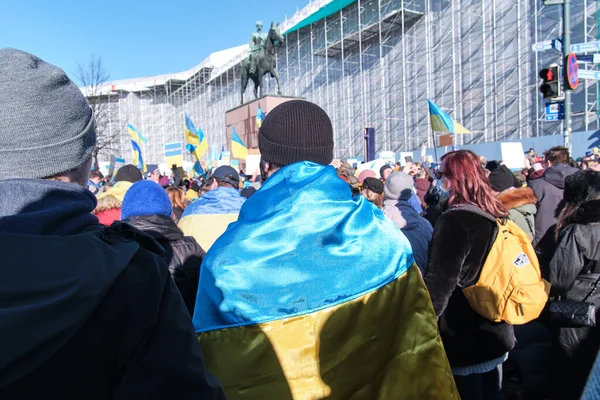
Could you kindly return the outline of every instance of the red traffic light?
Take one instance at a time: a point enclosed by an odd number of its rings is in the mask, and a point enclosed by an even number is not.
[[[547,69],[546,77],[545,79],[549,81],[553,80],[554,79],[554,75],[552,70],[550,68],[548,71]]]

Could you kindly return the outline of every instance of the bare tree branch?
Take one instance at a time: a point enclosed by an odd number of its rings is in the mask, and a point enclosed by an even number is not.
[[[103,93],[103,86],[110,80],[110,75],[102,63],[101,57],[96,57],[92,54],[88,62],[84,64],[78,63],[75,73],[75,77],[79,80],[83,88],[83,92],[93,112],[95,121],[95,127],[97,135],[97,143],[93,153],[94,163],[94,168],[98,169],[98,154],[106,152],[111,152],[119,140],[119,133],[115,132],[111,134],[107,128],[110,122],[111,116],[111,105],[108,96]]]

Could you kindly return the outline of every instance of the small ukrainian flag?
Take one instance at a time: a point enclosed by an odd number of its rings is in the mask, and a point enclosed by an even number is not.
[[[256,118],[256,124],[259,129],[261,127],[266,115],[265,114],[261,109],[262,108],[258,107]]]
[[[147,143],[148,139],[141,134],[133,125],[129,124],[128,125],[128,132],[131,136],[132,140],[139,144],[140,143]]]
[[[234,127],[232,127],[232,144],[231,148],[233,157],[245,160],[247,158],[248,150],[246,146],[238,135]]]
[[[186,148],[189,152],[194,154],[197,160],[201,160],[200,159],[208,149],[208,144],[206,138],[201,129],[196,130],[195,126],[189,116],[185,113],[185,135],[187,143]]]
[[[139,170],[143,173],[147,173],[147,167],[145,163],[142,155],[142,151],[139,145],[135,140],[131,140],[131,142],[133,150],[133,164],[137,166]]]
[[[430,116],[431,121],[432,131],[443,132],[448,132],[454,134],[467,134],[471,132],[459,123],[453,119],[436,104],[432,101],[428,99]]]

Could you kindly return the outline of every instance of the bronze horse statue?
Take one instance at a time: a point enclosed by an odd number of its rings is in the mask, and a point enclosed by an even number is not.
[[[241,104],[244,104],[244,93],[250,79],[254,82],[254,92],[255,98],[258,98],[259,88],[261,98],[264,94],[263,77],[267,74],[276,79],[278,91],[277,94],[281,96],[280,81],[276,67],[276,47],[280,45],[284,39],[279,28],[279,24],[272,23],[266,39],[263,49],[253,57],[254,68],[252,69],[255,73],[251,73],[250,58],[246,58],[242,64],[241,81],[242,85],[241,92]]]

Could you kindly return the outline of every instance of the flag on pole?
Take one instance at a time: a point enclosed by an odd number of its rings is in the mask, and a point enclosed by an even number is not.
[[[248,150],[246,146],[238,135],[234,127],[232,127],[232,139],[231,148],[233,157],[242,159],[246,159],[248,154]]]
[[[225,148],[223,144],[222,147],[221,152],[219,157],[219,161],[223,160],[224,152],[225,154]]]
[[[147,168],[143,158],[142,151],[139,145],[136,141],[132,140],[131,141],[131,142],[133,150],[133,164],[137,166],[139,170],[143,173],[147,173]]]
[[[436,104],[432,101],[428,99],[430,117],[431,121],[432,131],[443,132],[448,132],[454,134],[467,134],[471,132],[459,123],[452,118],[445,112]]]
[[[197,176],[200,176],[204,174],[204,171],[201,164],[199,160],[197,160],[193,166],[193,171],[195,172]]]
[[[133,141],[135,141],[137,144],[142,143],[147,143],[148,139],[141,134],[133,125],[129,124],[128,125],[128,132],[130,135]]]
[[[206,138],[201,129],[196,130],[195,126],[189,116],[185,113],[185,135],[187,143],[186,148],[190,153],[194,154],[194,155],[198,161],[204,154],[208,148],[208,144]]]
[[[265,114],[261,109],[262,108],[258,107],[256,118],[256,124],[259,129],[261,127],[266,115]]]

